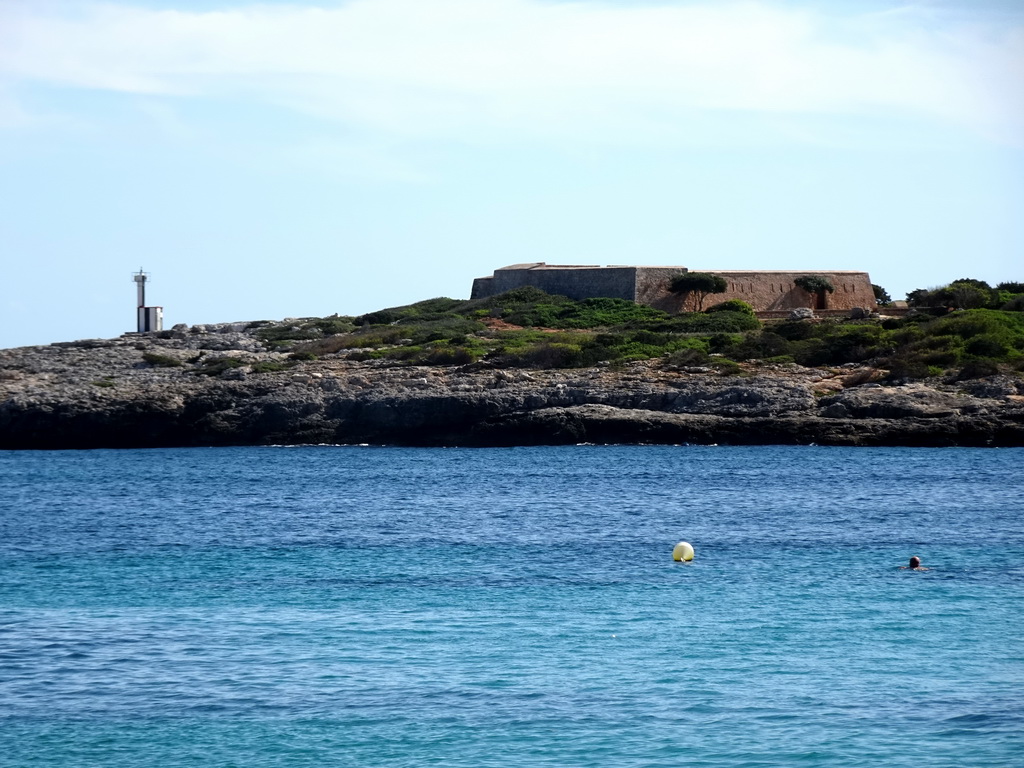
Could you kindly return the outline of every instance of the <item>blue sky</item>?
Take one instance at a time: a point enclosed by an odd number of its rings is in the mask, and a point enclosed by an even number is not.
[[[677,265],[698,269],[864,269],[894,296],[958,279],[1024,280],[1024,5],[1018,2],[750,1],[353,0],[346,2],[141,1],[104,3],[0,0],[0,248],[3,253],[0,348],[117,334],[134,328],[134,270],[149,271],[148,303],[164,306],[166,325],[356,313],[437,296],[468,297],[472,279],[514,262]]]

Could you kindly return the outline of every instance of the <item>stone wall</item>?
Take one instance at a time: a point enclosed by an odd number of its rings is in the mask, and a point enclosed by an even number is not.
[[[853,271],[738,271],[700,270],[724,277],[729,285],[725,293],[708,296],[704,306],[732,299],[741,300],[749,304],[757,311],[774,311],[805,307],[820,309],[850,310],[854,307],[875,308],[876,302],[868,273]],[[641,275],[638,281],[638,301],[672,313],[680,311],[679,299],[667,289],[668,278],[662,269],[642,268],[643,273],[650,269],[651,277]],[[835,292],[823,295],[824,302],[795,286],[794,279],[807,275],[826,277],[835,287]],[[670,274],[677,274],[683,270],[673,269]],[[691,299],[689,310],[695,309]]]
[[[496,270],[493,276],[474,280],[472,298],[479,299],[527,285],[534,286],[552,294],[564,295],[577,300],[592,297],[607,297],[631,300],[673,313],[695,309],[693,298],[684,308],[679,296],[671,293],[668,287],[671,277],[689,271],[704,271],[724,277],[728,284],[727,292],[706,297],[705,306],[731,299],[739,299],[749,304],[757,311],[777,311],[803,307],[834,310],[848,310],[854,307],[877,308],[868,273],[855,271],[746,271],[690,270],[685,267],[656,267],[548,265],[544,263],[517,264]],[[815,275],[827,278],[836,289],[833,293],[815,297],[795,286],[794,279],[805,275]]]
[[[476,299],[499,294],[522,286],[534,286],[548,293],[567,296],[576,300],[595,297],[607,297],[635,301],[636,267],[623,266],[571,265],[549,266],[542,262],[514,265],[496,270],[492,278],[479,278],[474,281],[471,298]]]

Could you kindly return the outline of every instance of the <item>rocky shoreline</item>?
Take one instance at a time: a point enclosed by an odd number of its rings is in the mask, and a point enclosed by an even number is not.
[[[177,328],[158,333],[0,350],[0,449],[62,449],[285,444],[379,444],[433,446],[487,446],[590,443],[801,444],[868,446],[1024,446],[1024,378],[1004,376],[965,381],[885,382],[878,371],[852,366],[825,369],[748,364],[739,375],[724,376],[707,368],[673,368],[659,360],[572,370],[498,369],[479,363],[458,367],[415,367],[378,361],[356,362],[341,353],[306,361],[291,360],[286,351],[273,351],[242,323]]]

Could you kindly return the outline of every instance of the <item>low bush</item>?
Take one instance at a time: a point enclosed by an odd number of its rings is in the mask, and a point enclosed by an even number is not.
[[[195,369],[194,373],[207,376],[217,376],[230,369],[240,368],[245,366],[247,362],[235,357],[223,357],[209,360],[201,367]]]
[[[753,317],[755,313],[751,305],[743,301],[736,299],[730,299],[716,304],[706,309],[704,313],[712,313],[725,311],[738,312]]]
[[[965,350],[968,354],[976,357],[999,358],[1005,357],[1011,350],[1005,335],[989,334],[982,334],[972,338],[966,345]]]
[[[183,364],[179,358],[152,352],[144,352],[142,357],[145,362],[156,367],[181,367]]]
[[[305,324],[305,328],[314,328],[319,331],[325,336],[346,333],[353,331],[356,327],[351,317],[330,317],[311,320],[309,323]]]
[[[708,351],[712,353],[726,353],[735,345],[741,341],[744,337],[740,334],[718,333],[714,333],[707,341]]]
[[[985,359],[973,359],[966,362],[956,375],[956,380],[963,380],[983,378],[1001,373],[1000,368],[998,364],[991,360]]]
[[[728,357],[734,360],[762,359],[790,354],[794,348],[793,343],[776,334],[765,331],[765,332],[747,334],[739,341],[728,348]]]
[[[306,341],[323,337],[323,332],[314,326],[292,325],[279,324],[264,326],[257,329],[254,335],[268,345],[272,347],[288,345],[298,341]]]
[[[669,365],[680,367],[706,366],[710,360],[708,353],[703,350],[695,348],[685,348],[668,354],[666,361]]]

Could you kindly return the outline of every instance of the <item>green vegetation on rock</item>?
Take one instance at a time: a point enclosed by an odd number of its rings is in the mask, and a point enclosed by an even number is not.
[[[1004,282],[997,284],[994,288],[984,281],[968,278],[962,278],[947,285],[934,288],[918,289],[907,293],[908,304],[912,307],[933,311],[938,314],[957,309],[998,309],[1018,312],[1024,310],[1024,283],[1014,282]]]
[[[480,300],[431,299],[350,318],[312,318],[260,325],[255,332],[268,348],[290,352],[291,363],[333,355],[361,361],[386,361],[396,365],[444,366],[478,364],[492,367],[571,368],[662,358],[666,364],[682,368],[705,367],[735,374],[746,361],[811,366],[863,365],[886,370],[895,379],[942,375],[963,378],[1024,369],[1024,314],[1018,311],[982,308],[958,311],[914,312],[905,317],[851,320],[838,318],[759,322],[749,304],[736,300],[723,301],[703,311],[676,315],[621,299],[595,298],[578,301],[526,287]],[[1005,283],[994,289],[964,280],[961,287],[988,292],[989,302],[1022,297],[1012,292],[1019,284]],[[221,359],[200,365],[198,372],[215,376],[236,363]],[[277,364],[254,366],[254,373],[284,369]],[[827,291],[828,287],[807,276],[807,287]]]
[[[341,353],[354,360],[385,360],[414,365],[462,365],[480,361],[496,367],[556,368],[591,366],[600,363],[616,364],[659,357],[687,348],[699,347],[706,352],[708,342],[693,337],[759,329],[760,325],[747,304],[726,302],[712,314],[690,313],[676,316],[635,302],[611,298],[593,298],[577,301],[527,286],[495,296],[469,302],[442,298],[377,311],[354,318],[355,331],[303,343],[295,349],[318,355]]]
[[[768,326],[762,332],[748,334],[723,350],[734,360],[764,359],[789,356],[797,363],[808,366],[840,365],[847,363],[871,364],[889,370],[891,378],[921,378],[949,373],[962,377],[989,375],[1002,369],[1021,368],[1024,363],[1024,313],[980,309],[956,312],[940,318],[921,315],[883,322],[859,321],[786,322]]]
[[[159,367],[179,367],[183,365],[182,361],[179,358],[147,351],[143,353],[142,357],[145,362],[151,365]]]

